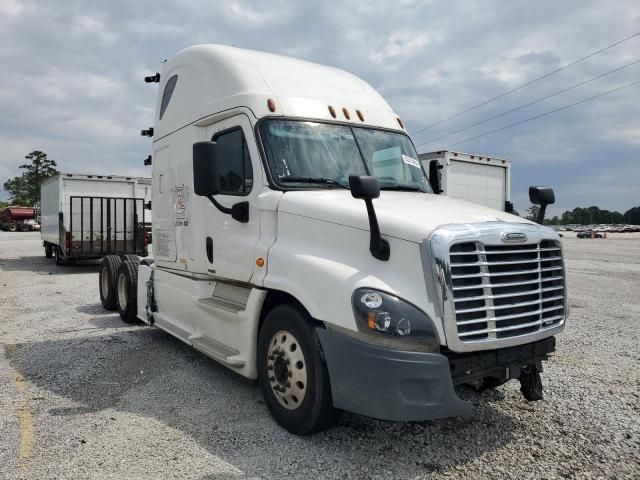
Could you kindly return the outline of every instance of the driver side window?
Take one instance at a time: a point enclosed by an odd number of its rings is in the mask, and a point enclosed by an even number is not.
[[[220,177],[221,194],[228,195],[248,195],[252,188],[253,178],[253,174],[250,155],[242,129],[238,127],[218,133],[213,137],[213,141],[226,146],[230,153],[221,160]]]

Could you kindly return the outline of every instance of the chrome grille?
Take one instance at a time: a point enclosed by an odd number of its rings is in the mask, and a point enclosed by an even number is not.
[[[449,249],[453,297],[458,337],[463,342],[485,341],[491,339],[503,339],[532,333],[558,326],[564,321],[565,289],[564,269],[560,243],[554,240],[543,240],[538,243],[513,245],[491,245],[478,242],[466,242],[453,244]]]

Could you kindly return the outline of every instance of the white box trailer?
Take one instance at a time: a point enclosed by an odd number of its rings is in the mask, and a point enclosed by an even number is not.
[[[97,175],[65,173],[56,175],[44,181],[41,186],[41,216],[42,220],[41,235],[45,249],[45,253],[48,258],[55,256],[57,263],[79,259],[99,258],[109,254],[136,254],[142,256],[147,256],[147,243],[145,223],[150,222],[150,215],[145,212],[145,199],[150,197],[150,179],[110,175]]]
[[[431,161],[439,161],[442,166],[442,188],[445,195],[507,212],[513,212],[510,193],[511,187],[510,175],[511,171],[511,162],[505,159],[452,151],[438,151],[419,154],[419,158],[425,170],[429,173]]]

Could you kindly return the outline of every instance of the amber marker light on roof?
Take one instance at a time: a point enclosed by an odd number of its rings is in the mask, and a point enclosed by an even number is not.
[[[342,110],[344,117],[348,120],[350,119],[350,115],[348,110],[347,109],[343,107]]]
[[[402,120],[398,117],[397,116],[397,121],[399,125],[403,130],[404,128],[404,126]]]
[[[329,106],[328,108],[330,113],[333,118],[336,118],[336,114],[335,110],[333,106]]]
[[[364,117],[363,113],[360,110],[356,110],[357,115],[361,121],[364,121]]]
[[[275,103],[273,99],[269,98],[267,102],[268,107],[271,112],[275,112],[276,108],[276,107]]]

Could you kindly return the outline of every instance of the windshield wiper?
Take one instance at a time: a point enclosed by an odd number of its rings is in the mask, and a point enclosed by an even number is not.
[[[388,186],[382,186],[381,185],[380,190],[386,190],[405,191],[419,191],[424,193],[424,190],[416,186],[406,185],[390,185]]]
[[[338,186],[342,188],[348,189],[350,188],[332,179],[325,178],[321,177],[317,178],[307,177],[289,176],[285,176],[278,179],[284,183],[303,183],[318,184],[333,185]]]

